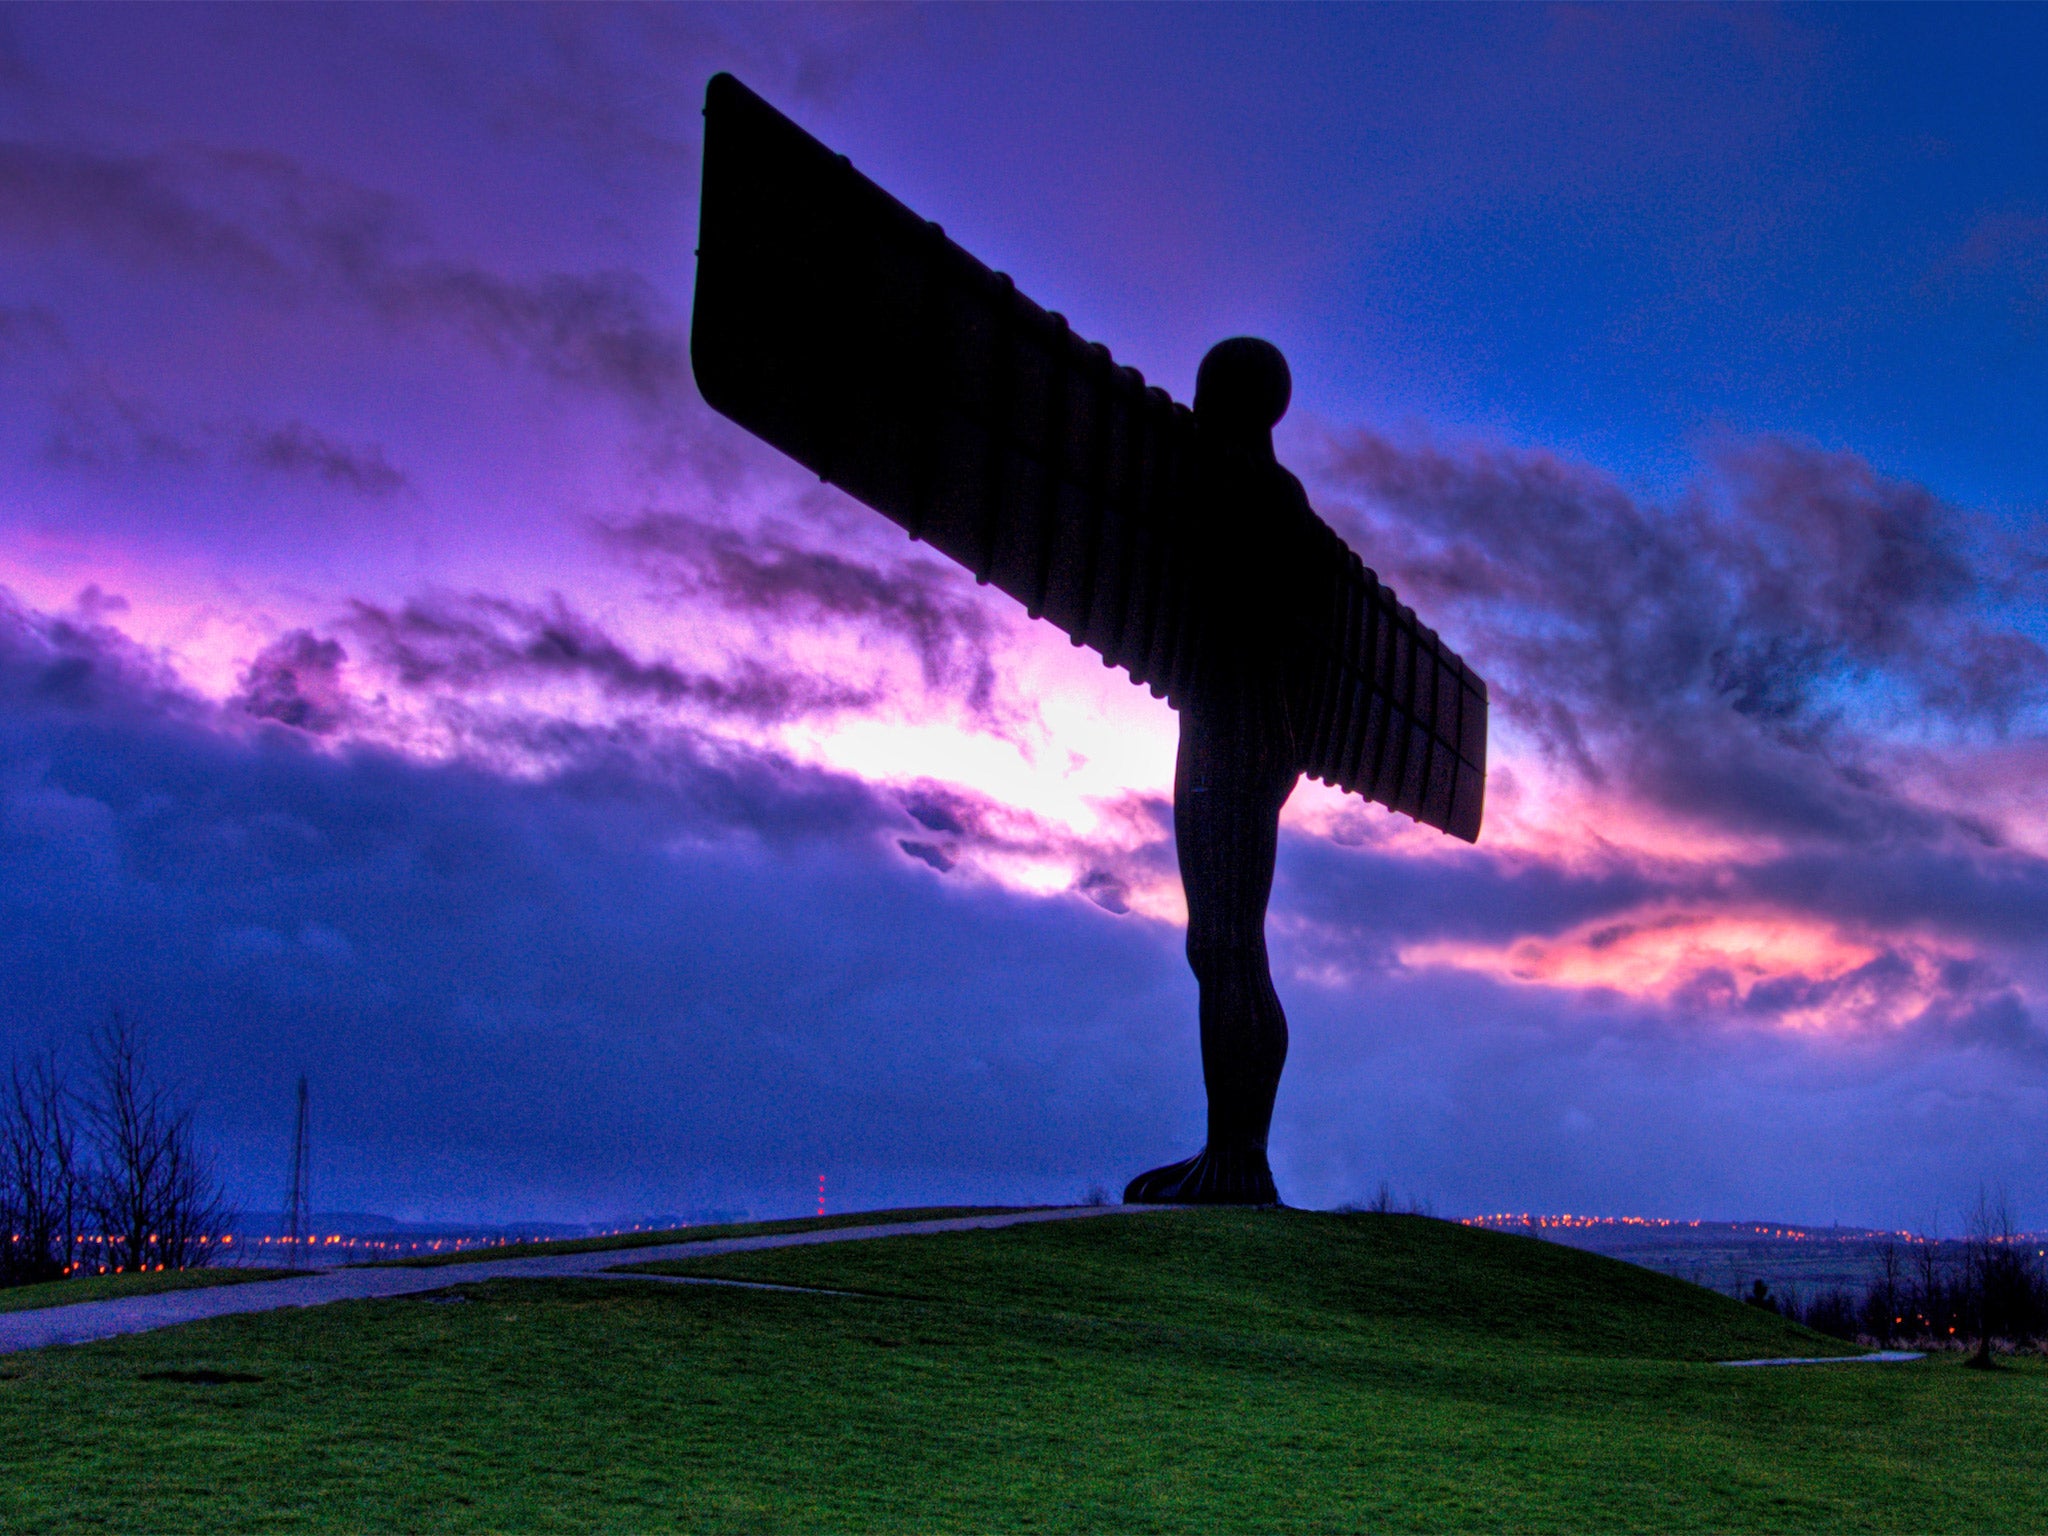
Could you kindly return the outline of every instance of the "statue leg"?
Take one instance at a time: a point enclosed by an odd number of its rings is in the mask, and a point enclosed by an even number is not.
[[[1288,1041],[1285,1017],[1271,979],[1264,924],[1274,872],[1280,811],[1299,776],[1283,752],[1269,749],[1258,733],[1237,731],[1203,711],[1183,707],[1175,788],[1175,823],[1178,858],[1189,911],[1187,953],[1199,985],[1202,1059],[1209,1106],[1207,1146],[1194,1158],[1138,1176],[1125,1191],[1126,1203],[1278,1204],[1267,1156],[1268,1131]]]

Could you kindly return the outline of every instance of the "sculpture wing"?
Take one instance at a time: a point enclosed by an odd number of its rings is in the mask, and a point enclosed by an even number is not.
[[[1312,577],[1302,612],[1298,654],[1308,657],[1307,685],[1298,692],[1297,743],[1307,775],[1377,802],[1471,843],[1478,838],[1484,806],[1488,697],[1485,683],[1396,597],[1319,518]]]
[[[707,88],[701,217],[691,345],[693,373],[708,404],[1024,604],[1161,696],[1178,701],[1192,674],[1191,574],[1185,539],[1195,449],[1192,414],[1029,299],[727,74]],[[1468,840],[1476,839],[1483,804],[1486,688],[1311,511],[1296,651],[1308,664],[1296,726],[1306,773]]]
[[[999,588],[1163,697],[1177,694],[1189,666],[1183,610],[1187,581],[1171,515],[1192,450],[1192,414],[1037,305],[728,75],[717,75],[707,90],[702,205],[690,355],[700,392],[719,411]]]

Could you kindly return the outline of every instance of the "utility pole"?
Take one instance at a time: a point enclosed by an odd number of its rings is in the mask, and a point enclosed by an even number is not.
[[[308,1082],[303,1074],[298,1080],[296,1098],[296,1114],[282,1236],[287,1247],[291,1267],[300,1267],[305,1247],[310,1238],[308,1175],[309,1145],[308,1118]]]

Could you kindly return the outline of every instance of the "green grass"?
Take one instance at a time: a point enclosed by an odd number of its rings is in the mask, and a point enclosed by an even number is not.
[[[644,1272],[761,1280],[1044,1315],[1081,1316],[1180,1329],[1192,1325],[1263,1337],[1380,1343],[1420,1326],[1441,1342],[1483,1347],[1508,1345],[1607,1357],[1712,1360],[1741,1356],[1852,1354],[1852,1347],[1656,1272],[1547,1243],[1480,1232],[1422,1218],[1217,1212],[1180,1214],[1114,1214],[1034,1232],[1005,1232],[788,1249],[631,1266]]]
[[[284,1269],[225,1267],[149,1273],[95,1275],[0,1289],[0,1313],[38,1309],[186,1289],[289,1277],[292,1272]]]
[[[79,1348],[0,1357],[0,1477],[0,1528],[728,1531],[1937,1530],[2041,1530],[2048,1473],[2048,1369],[2032,1362],[1985,1375],[1949,1362],[1734,1372],[1713,1359],[1824,1352],[1816,1335],[1725,1299],[1592,1254],[1413,1218],[1274,1211],[1139,1215],[743,1255],[691,1265],[694,1272],[865,1291],[856,1298],[598,1281],[456,1284],[461,1306],[416,1298],[233,1318]]]
[[[828,1216],[700,1226],[474,1248],[379,1262],[382,1267],[425,1267],[599,1251],[623,1250],[690,1242],[1004,1213],[1020,1207],[923,1207],[849,1213]]]

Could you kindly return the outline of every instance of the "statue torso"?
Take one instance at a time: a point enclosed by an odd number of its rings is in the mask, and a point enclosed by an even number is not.
[[[1300,604],[1310,600],[1314,518],[1298,480],[1265,451],[1234,445],[1205,444],[1196,461],[1197,480],[1190,498],[1190,600],[1196,631],[1195,681],[1181,707],[1199,711],[1212,725],[1244,740],[1247,749],[1279,750],[1295,757],[1292,718],[1301,711],[1305,669],[1297,660]]]

